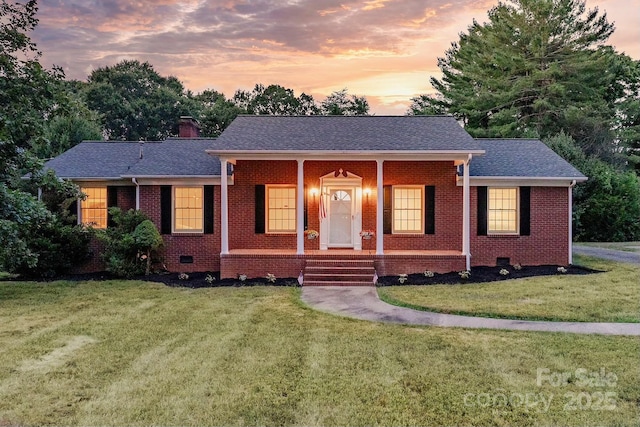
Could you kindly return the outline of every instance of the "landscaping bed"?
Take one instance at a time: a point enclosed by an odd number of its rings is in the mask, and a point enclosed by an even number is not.
[[[462,278],[459,272],[452,272],[440,274],[435,272],[431,278],[423,273],[408,274],[404,283],[400,283],[400,277],[396,275],[390,276],[383,276],[378,279],[378,286],[420,285],[449,284],[453,285],[458,284],[482,283],[529,277],[557,275],[581,275],[599,273],[603,271],[580,266],[576,266],[560,267],[556,265],[544,265],[540,266],[523,266],[517,269],[512,266],[495,266],[491,267],[485,266],[473,267],[468,278]],[[566,270],[563,272],[559,271],[559,268]],[[508,274],[503,274],[505,270]]]
[[[452,285],[482,283],[529,277],[556,275],[581,275],[599,273],[603,271],[580,266],[570,266],[565,268],[566,272],[558,271],[559,266],[549,265],[541,266],[523,266],[517,270],[513,266],[491,267],[484,266],[472,268],[471,273],[468,278],[462,278],[459,272],[435,273],[430,278],[423,273],[408,274],[405,282],[401,283],[398,275],[379,277],[377,286],[419,285],[450,284]],[[162,283],[171,287],[203,288],[216,287],[269,286],[280,286],[291,287],[299,286],[297,278],[277,278],[273,281],[269,281],[266,277],[248,278],[242,281],[237,278],[219,279],[219,272],[202,272],[184,273],[158,272],[147,276],[143,275],[132,277],[128,279]],[[105,271],[92,273],[70,274],[55,278],[54,280],[84,281],[93,280],[121,280],[122,278]],[[1,279],[9,281],[25,280],[27,278],[14,276]],[[501,270],[506,270],[509,274],[500,274]]]

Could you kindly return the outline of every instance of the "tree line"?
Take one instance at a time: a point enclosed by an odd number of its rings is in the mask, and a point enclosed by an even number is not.
[[[587,10],[583,0],[504,0],[490,10],[488,23],[473,22],[437,61],[443,77],[430,79],[436,93],[413,98],[407,114],[451,114],[475,137],[509,138],[538,137],[590,178],[574,190],[574,235],[581,240],[640,240],[640,63],[606,44],[615,27],[597,9]],[[39,62],[41,54],[28,35],[37,25],[37,0],[22,2],[2,1],[0,12],[0,269],[56,275],[78,260],[88,240],[85,229],[74,224],[68,213],[69,204],[81,195],[76,187],[41,172],[42,160],[58,155],[83,140],[161,140],[177,134],[178,117],[190,114],[200,122],[203,136],[216,137],[240,114],[303,115],[368,115],[370,110],[366,97],[349,94],[346,89],[334,92],[320,102],[305,92],[297,96],[293,90],[276,84],[256,84],[252,90],[237,90],[230,98],[212,88],[194,95],[176,77],[160,75],[150,63],[128,60],[94,70],[85,81],[67,80],[61,68],[45,69]],[[39,202],[33,195],[38,187],[47,189],[48,196]],[[30,173],[31,180],[20,179]]]

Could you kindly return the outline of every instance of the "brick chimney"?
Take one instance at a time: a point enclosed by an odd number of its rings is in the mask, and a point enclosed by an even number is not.
[[[179,138],[196,138],[200,136],[200,127],[197,121],[193,117],[189,116],[181,116],[179,123]]]

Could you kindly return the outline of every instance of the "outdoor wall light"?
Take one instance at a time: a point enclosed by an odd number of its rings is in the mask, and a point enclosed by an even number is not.
[[[310,191],[311,197],[312,195],[315,200],[315,198],[318,194],[318,189],[316,188],[311,188]]]
[[[370,197],[371,193],[371,189],[369,188],[365,188],[363,191],[364,195],[368,198]]]

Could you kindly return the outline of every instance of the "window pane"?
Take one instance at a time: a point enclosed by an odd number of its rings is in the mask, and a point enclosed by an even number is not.
[[[107,227],[107,191],[106,187],[88,187],[82,188],[82,192],[87,195],[87,198],[81,202],[81,220],[83,224],[103,229]]]
[[[175,231],[180,231],[203,232],[203,187],[174,187],[174,227]]]
[[[488,188],[488,231],[496,233],[517,233],[517,188]]]
[[[423,191],[423,187],[393,187],[393,231],[400,233],[423,233],[423,228]]]
[[[268,232],[296,232],[296,187],[279,187],[274,186],[267,189],[268,206],[267,213]]]

